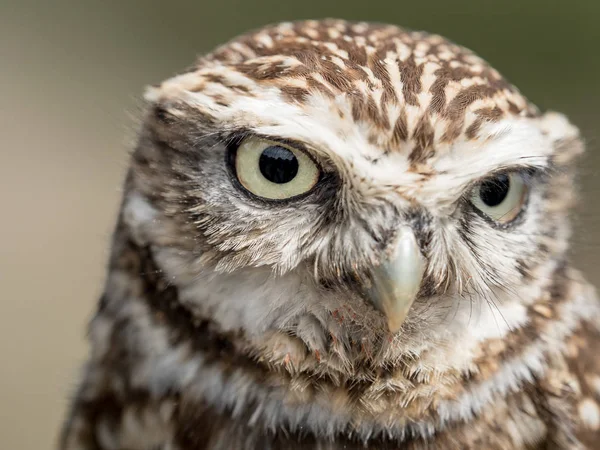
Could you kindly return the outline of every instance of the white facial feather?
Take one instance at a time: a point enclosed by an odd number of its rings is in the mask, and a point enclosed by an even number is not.
[[[331,292],[324,292],[312,282],[308,274],[291,273],[275,277],[270,269],[247,269],[228,274],[222,274],[208,270],[198,263],[197,256],[166,249],[158,249],[156,256],[158,264],[165,272],[165,276],[179,287],[180,301],[202,317],[211,316],[225,331],[246,330],[253,339],[272,329],[293,330],[298,318],[324,307],[324,311],[334,311],[348,299],[332,297]],[[472,358],[474,349],[484,340],[501,337],[525,324],[527,299],[534,299],[539,294],[541,285],[531,284],[516,291],[490,287],[487,297],[481,298],[474,292],[464,298],[457,298],[452,292],[448,295],[430,300],[438,310],[448,312],[442,315],[443,319],[432,323],[424,332],[428,336],[422,342],[423,350],[430,348],[432,342],[463,343],[459,345],[442,346],[438,351],[431,351],[420,361],[424,371],[442,372],[451,367],[466,371]],[[387,356],[391,359],[399,357],[410,347],[412,352],[419,353],[421,348],[412,341],[400,345]],[[129,224],[133,230],[142,229],[148,225],[146,219],[154,220],[153,214],[138,214]],[[133,195],[125,210],[135,207],[145,212],[151,208],[139,196]],[[327,332],[322,327],[319,332]],[[322,341],[326,336],[317,339]]]

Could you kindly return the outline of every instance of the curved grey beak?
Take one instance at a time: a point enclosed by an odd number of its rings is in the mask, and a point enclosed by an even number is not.
[[[425,259],[420,250],[412,229],[405,225],[399,231],[393,252],[389,259],[373,270],[373,283],[369,290],[368,294],[375,306],[387,316],[389,328],[392,333],[397,332],[405,320],[419,290],[425,269]]]

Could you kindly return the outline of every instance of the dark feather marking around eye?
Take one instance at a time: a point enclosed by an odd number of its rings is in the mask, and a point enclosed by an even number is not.
[[[475,212],[472,212],[461,219],[459,223],[460,227],[458,228],[458,232],[461,238],[469,248],[471,252],[477,261],[483,267],[484,267],[481,260],[481,256],[479,254],[480,249],[478,245],[472,238],[473,234],[471,230],[472,224],[472,220],[469,220],[469,214],[473,219]],[[498,276],[495,274],[494,278]]]
[[[426,254],[431,243],[433,232],[432,228],[433,218],[424,208],[420,208],[412,207],[405,213],[404,218],[409,224],[414,231],[416,237],[422,252]]]
[[[460,236],[463,240],[469,247],[472,251],[476,248],[476,244],[474,242],[471,238],[472,233],[471,230],[471,222],[470,218],[473,218],[472,213],[469,213],[459,221],[459,225],[458,232]]]
[[[478,213],[475,217],[476,212],[470,210],[470,213],[460,221],[460,227],[458,230],[460,236],[465,243],[469,248],[474,258],[475,258],[481,269],[485,271],[485,275],[488,281],[495,285],[508,289],[512,292],[504,282],[505,276],[500,267],[492,264],[480,254],[481,252],[481,247],[472,238],[473,234],[471,230],[472,225],[472,220],[469,220],[469,215],[474,219],[479,216]],[[483,292],[478,292],[481,297],[488,298],[487,294]],[[490,257],[494,255],[486,255]]]
[[[368,220],[361,215],[357,215],[356,219],[359,223],[362,229],[366,231],[372,239],[377,245],[380,252],[389,244],[395,233],[395,230],[388,227],[384,229],[376,230],[372,227]]]

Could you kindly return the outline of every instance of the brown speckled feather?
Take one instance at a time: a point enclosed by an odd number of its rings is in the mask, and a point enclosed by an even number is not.
[[[577,130],[559,113],[542,113],[477,55],[439,36],[382,25],[328,20],[278,24],[244,35],[200,59],[191,69],[148,90],[149,106],[125,186],[124,199],[114,237],[105,290],[90,326],[91,353],[60,442],[61,450],[398,449],[600,449],[600,307],[594,290],[568,262],[569,212],[574,199],[573,160],[583,149]],[[237,152],[248,136],[304,153],[320,172],[312,189],[276,202],[252,193],[239,178]],[[371,271],[386,264],[400,228],[410,230],[425,265],[419,290],[401,329],[395,332],[365,292],[375,282]],[[524,186],[510,221],[485,213],[474,199],[484,182],[514,175]]]

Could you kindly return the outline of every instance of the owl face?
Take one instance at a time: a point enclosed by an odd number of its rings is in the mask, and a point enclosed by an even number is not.
[[[138,149],[134,154],[124,216],[136,239],[152,248],[158,265],[179,290],[179,301],[199,317],[209,318],[224,331],[240,333],[247,351],[260,353],[275,364],[282,353],[330,371],[344,372],[360,366],[377,367],[418,353],[424,368],[433,370],[439,365],[467,365],[479,340],[501,335],[527,320],[526,306],[535,300],[565,252],[569,230],[565,212],[571,202],[570,158],[580,150],[577,131],[560,114],[541,114],[494,70],[472,53],[437,36],[405,31],[394,27],[327,21],[277,25],[237,39],[199,61],[194,68],[148,91],[149,110]],[[443,362],[435,355],[443,350]]]

